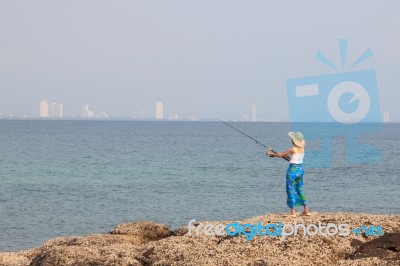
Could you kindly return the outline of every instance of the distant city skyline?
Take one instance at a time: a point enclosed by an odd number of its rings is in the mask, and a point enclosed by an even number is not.
[[[109,117],[105,111],[100,111],[96,113],[92,110],[90,108],[88,104],[83,104],[80,112],[71,113],[67,115],[63,112],[64,105],[61,103],[57,103],[55,102],[51,103],[46,99],[39,102],[39,115],[33,114],[12,114],[4,113],[0,112],[0,117],[10,116],[13,117],[31,117],[33,118],[38,116],[43,118],[47,117],[54,118],[58,117],[59,118],[65,117],[66,118],[76,118],[80,117],[85,118],[107,118]],[[131,115],[133,116],[115,116],[115,118],[131,118],[143,120],[149,119],[164,120],[181,120],[179,119],[195,121],[199,119],[199,116],[195,114],[192,114],[186,117],[179,116],[179,113],[169,113],[166,117],[164,110],[164,105],[162,101],[155,102],[155,107],[154,116],[147,117],[144,110],[140,111],[139,116]],[[253,122],[257,121],[256,107],[254,104],[250,106],[250,115],[245,114],[241,117],[233,118],[232,120],[250,121]],[[222,117],[217,117],[205,117],[202,119],[209,120],[214,120]]]
[[[156,101],[155,106],[154,117],[146,117],[144,111],[142,111],[139,117],[134,116],[132,117],[125,117],[127,118],[143,120],[149,119],[162,120],[184,120],[197,121],[198,117],[194,114],[188,117],[182,117],[177,113],[170,113],[166,118],[164,111],[164,105],[162,101]],[[44,118],[49,117],[51,118],[58,117],[60,118],[69,116],[63,116],[62,109],[64,105],[55,103],[49,104],[47,99],[40,101],[39,108],[39,117]],[[73,114],[68,118],[80,118],[108,118],[107,112],[101,111],[96,113],[90,109],[89,104],[83,104],[80,115]],[[252,105],[250,108],[250,116],[245,114],[246,118],[244,120],[242,115],[242,121],[248,121],[255,122],[257,121],[256,114],[256,106]],[[205,120],[214,120],[217,118],[205,118]],[[29,117],[35,117],[34,115]]]
[[[54,102],[50,103],[46,98],[39,103],[39,112],[37,115],[33,114],[9,114],[0,112],[0,118],[34,118],[38,117],[43,118],[56,118],[77,119],[81,118],[120,119],[149,120],[163,120],[176,121],[180,120],[185,121],[214,121],[218,119],[221,119],[233,121],[254,122],[288,122],[290,121],[272,120],[263,120],[257,118],[257,108],[254,104],[249,107],[249,114],[243,114],[239,117],[230,118],[221,116],[217,117],[199,117],[196,113],[186,117],[182,116],[177,113],[170,113],[165,116],[164,108],[164,104],[161,100],[154,103],[154,116],[146,116],[146,113],[143,109],[138,115],[124,116],[110,116],[104,111],[99,111],[96,113],[92,111],[88,104],[83,104],[80,112],[73,113],[66,115],[63,112],[64,104]],[[397,122],[390,119],[390,113],[387,111],[382,111],[382,122],[386,123],[391,122]]]

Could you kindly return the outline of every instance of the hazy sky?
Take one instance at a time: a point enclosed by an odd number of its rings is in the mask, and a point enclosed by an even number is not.
[[[398,101],[400,97],[399,87],[400,77],[400,2],[396,0],[390,1],[308,1],[226,0],[178,1],[164,0],[120,1],[84,0],[70,1],[26,1],[0,0],[0,113],[38,115],[39,103],[42,99],[62,103],[66,114],[80,114],[82,104],[87,104],[95,111],[105,110],[110,116],[136,116],[144,109],[147,116],[154,116],[155,101],[163,101],[166,115],[177,112],[183,117],[195,114],[201,117],[224,117],[239,120],[242,114],[249,114],[252,103],[256,105],[259,119],[288,120],[289,116],[286,88],[286,80],[290,78],[335,73],[344,70],[335,70],[314,59],[316,52],[321,51],[335,63],[340,64],[338,38],[349,38],[347,62],[352,62],[369,47],[375,55],[352,70],[376,69],[382,111],[389,111],[391,120],[400,120]]]

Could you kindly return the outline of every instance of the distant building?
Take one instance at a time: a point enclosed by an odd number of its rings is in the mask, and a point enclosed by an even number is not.
[[[40,103],[40,107],[39,116],[42,117],[48,117],[49,115],[49,105],[47,100],[42,100]]]
[[[63,105],[61,104],[56,103],[52,103],[48,105],[48,116],[51,117],[63,117]]]
[[[241,121],[248,122],[249,120],[249,116],[247,114],[243,114],[241,117]]]
[[[197,121],[197,116],[193,114],[193,116],[192,114],[189,118],[190,121]]]
[[[257,106],[253,105],[251,107],[251,116],[250,121],[254,122],[257,121],[256,111],[256,107]]]
[[[44,100],[40,102],[40,117],[63,117],[63,106],[62,104],[54,103],[49,104],[47,100],[46,100]]]
[[[144,120],[145,118],[145,112],[146,111],[142,110],[139,115],[139,119]]]
[[[169,116],[169,120],[179,120],[179,115],[177,114],[170,114]]]
[[[106,112],[102,111],[101,110],[98,114],[98,118],[104,119],[108,118],[108,116]]]
[[[156,101],[155,117],[156,119],[160,119],[160,120],[164,119],[164,116],[163,103],[159,101],[157,103]]]
[[[83,105],[82,110],[82,117],[85,118],[93,118],[94,116],[94,112],[90,110],[89,111],[89,106],[87,105]]]
[[[383,112],[383,122],[389,122],[390,121],[389,118],[389,112]]]

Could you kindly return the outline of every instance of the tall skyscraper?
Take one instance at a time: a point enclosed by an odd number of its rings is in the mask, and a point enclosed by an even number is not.
[[[40,109],[39,116],[42,117],[48,117],[49,115],[49,105],[47,100],[45,99],[40,102]]]
[[[255,122],[257,120],[256,113],[256,107],[257,106],[253,105],[251,107],[251,119],[249,119],[253,122]]]
[[[47,100],[42,100],[40,103],[40,117],[63,117],[63,106],[62,104],[54,103],[49,104]]]
[[[61,104],[56,103],[52,103],[48,105],[48,116],[51,117],[63,117],[63,105]]]
[[[82,110],[82,117],[85,118],[93,118],[94,116],[94,112],[90,110],[89,111],[89,106],[87,105],[83,105]]]
[[[157,103],[156,101],[155,117],[156,119],[160,119],[160,120],[164,119],[163,103],[160,101],[158,101]]]
[[[389,122],[389,112],[383,112],[383,122]]]

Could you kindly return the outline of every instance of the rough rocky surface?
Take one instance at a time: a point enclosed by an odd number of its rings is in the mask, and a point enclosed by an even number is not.
[[[192,236],[188,235],[187,225],[174,231],[170,231],[165,225],[149,222],[135,222],[118,225],[107,234],[96,234],[80,237],[61,237],[45,242],[42,246],[29,250],[17,252],[0,253],[0,265],[149,265],[159,266],[176,265],[246,265],[251,266],[276,265],[400,265],[400,215],[388,215],[341,213],[314,213],[310,216],[286,217],[282,214],[273,214],[256,217],[240,221],[241,224],[249,223],[254,225],[259,221],[264,225],[281,222],[285,224],[299,223],[306,225],[320,223],[324,225],[331,223],[338,224],[347,223],[351,229],[364,225],[368,227],[374,225],[383,227],[384,236],[366,236],[363,232],[360,236],[352,233],[347,236],[316,236],[303,235],[301,230],[296,236],[289,236],[284,240],[278,236],[256,236],[251,240],[247,241],[245,236],[205,236],[201,229],[199,237],[194,235],[196,231],[192,228]],[[226,225],[235,221],[201,222],[216,225],[222,223]]]

